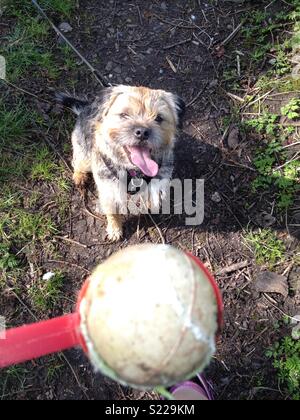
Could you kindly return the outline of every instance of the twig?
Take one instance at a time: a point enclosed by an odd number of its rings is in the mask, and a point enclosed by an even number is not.
[[[241,98],[238,96],[229,92],[226,92],[226,93],[230,98],[242,103],[243,103],[246,101],[242,98]]]
[[[192,41],[192,38],[188,38],[190,39],[183,40],[173,44],[167,46],[162,49],[166,50],[171,49],[177,46],[178,46],[188,43]]]
[[[89,399],[87,392],[87,388],[86,388],[81,384],[77,375],[74,369],[67,358],[63,353],[59,353],[58,356],[66,362],[72,373],[75,379],[75,380],[87,399],[88,401]]]
[[[270,300],[270,296],[266,293],[263,293],[264,298],[268,301],[271,305],[272,306],[280,312],[286,317],[293,321],[295,321],[299,322],[299,319],[297,317],[293,317],[289,315],[283,311],[278,307]]]
[[[141,13],[140,8],[137,4],[136,7],[137,9],[140,22],[141,25],[143,25],[143,21]]]
[[[300,127],[300,122],[292,122],[292,121],[288,123],[281,123],[280,125],[284,127]]]
[[[203,30],[202,32],[201,30],[201,33],[197,35],[193,32],[193,35],[197,42],[198,42],[208,50],[211,48],[213,42],[210,36]],[[203,33],[205,33],[210,40],[209,46],[208,46],[198,37]]]
[[[43,136],[43,139],[47,144],[53,151],[61,160],[64,164],[66,168],[69,172],[71,174],[73,174],[73,172],[72,170],[66,161],[57,149],[53,143],[49,140],[48,140],[46,136]]]
[[[88,246],[79,242],[66,237],[60,236],[56,236],[53,238],[56,238],[79,246],[87,249],[88,247]]]
[[[85,268],[81,266],[77,265],[79,264],[72,263],[68,261],[53,260],[49,260],[45,262],[45,264],[52,263],[58,264],[67,265],[77,268],[81,269],[83,271],[88,274],[91,274],[91,272]]]
[[[216,275],[220,276],[232,273],[241,269],[245,268],[250,265],[250,262],[248,261],[244,261],[239,263],[233,264],[220,270],[216,272]]]
[[[299,94],[300,92],[300,91],[296,90],[295,91],[285,92],[275,93],[269,96],[272,97],[283,96],[288,95],[292,93],[296,93]]]
[[[41,15],[48,21],[51,26],[55,31],[69,46],[86,65],[91,71],[94,76],[100,84],[104,87],[109,87],[113,85],[107,81],[106,77],[100,74],[90,63],[79,51],[58,28],[52,21],[48,16],[44,10],[38,3],[36,0],[31,0],[32,4],[36,7]]]
[[[275,89],[273,89],[271,90],[265,94],[254,100],[248,104],[245,105],[245,109],[246,109],[252,106],[256,103],[264,99],[270,95],[270,93]]]
[[[166,55],[166,59],[170,67],[175,74],[177,73],[177,70],[170,58],[167,56]]]
[[[161,230],[157,223],[155,221],[150,213],[146,214],[148,215],[155,227],[158,232],[160,237],[163,244],[166,244],[166,242]],[[141,199],[141,200],[145,206],[144,200]]]
[[[237,73],[240,78],[241,76],[241,63],[240,56],[238,53],[236,57],[237,61]]]
[[[1,81],[5,83],[12,88],[25,94],[39,100],[40,101],[50,104],[53,104],[54,102],[53,100],[52,102],[40,97],[39,97],[31,92],[28,91],[17,86],[10,82],[5,79],[0,79]]]
[[[184,25],[180,22],[178,23],[174,23],[162,18],[158,15],[154,13],[152,13],[151,16],[154,17],[160,21],[175,28],[184,29],[195,29],[196,27],[196,25]]]
[[[229,42],[233,40],[234,38],[238,33],[242,27],[244,22],[241,22],[233,31],[221,44],[218,45],[222,46],[226,46]]]
[[[243,164],[240,164],[231,160],[228,161],[232,163],[232,164],[227,163],[223,163],[224,166],[234,167],[238,167],[243,168],[249,170],[253,172],[258,172],[255,169]]]
[[[274,171],[277,171],[281,169],[286,166],[292,162],[296,160],[296,158],[300,155],[300,151],[298,152],[293,156],[294,157],[280,166],[274,169]]]
[[[294,143],[281,147],[284,149],[298,145],[300,145],[300,141],[295,143]]]
[[[103,218],[102,218],[99,216],[93,213],[89,208],[88,203],[87,205],[87,200],[86,196],[83,197],[84,207],[84,211],[89,215],[93,217],[94,219],[99,220],[102,222],[103,222]]]
[[[224,202],[227,208],[231,214],[235,219],[239,225],[242,231],[244,231],[244,228],[234,212],[232,210],[227,201],[228,198],[227,197],[224,193],[220,194],[222,195]]]
[[[207,81],[206,83],[201,91],[185,106],[188,107],[189,107],[193,105],[200,97],[204,92],[206,90],[208,83]]]
[[[14,290],[10,289],[10,291],[15,297],[24,308],[25,308],[35,321],[38,321],[38,319],[30,309],[22,300],[15,292]]]

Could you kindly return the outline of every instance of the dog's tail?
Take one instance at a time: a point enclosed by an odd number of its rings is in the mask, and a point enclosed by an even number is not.
[[[72,110],[76,115],[80,115],[85,108],[89,105],[89,101],[79,99],[68,95],[64,93],[57,93],[56,96],[56,101],[60,104]]]

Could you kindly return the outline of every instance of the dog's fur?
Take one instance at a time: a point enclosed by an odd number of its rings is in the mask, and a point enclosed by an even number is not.
[[[168,181],[172,178],[174,155],[174,147],[177,129],[181,126],[185,108],[184,102],[177,95],[161,90],[155,90],[143,87],[119,86],[103,89],[98,97],[91,103],[79,100],[63,94],[58,95],[60,103],[70,108],[79,116],[72,136],[73,152],[74,182],[79,188],[83,188],[89,172],[92,172],[99,194],[101,209],[107,217],[107,234],[109,239],[113,241],[119,240],[122,236],[122,217],[115,212],[116,204],[120,200],[117,182],[117,175],[138,169],[132,161],[128,152],[132,148],[146,148],[150,151],[152,160],[158,164],[159,170],[155,178]],[[137,134],[142,130],[142,136],[137,139]],[[152,198],[157,201],[157,196]]]

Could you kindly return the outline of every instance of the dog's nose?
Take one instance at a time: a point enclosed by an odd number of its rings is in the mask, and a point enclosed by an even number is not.
[[[151,130],[149,128],[139,127],[135,129],[135,137],[140,140],[148,140],[151,134]]]

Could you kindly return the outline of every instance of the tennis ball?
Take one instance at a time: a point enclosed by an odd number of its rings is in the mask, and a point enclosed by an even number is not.
[[[88,355],[96,369],[123,384],[143,389],[147,389],[159,386],[170,386],[178,382],[189,378],[206,367],[215,351],[215,339],[218,328],[218,307],[216,293],[208,276],[191,257],[171,246],[146,244],[127,248],[113,255],[97,268],[91,276],[81,300],[79,307],[81,319],[81,333],[87,348]]]

